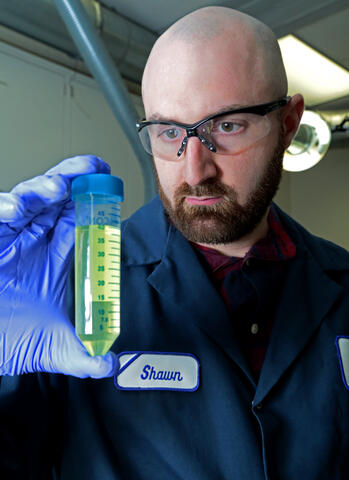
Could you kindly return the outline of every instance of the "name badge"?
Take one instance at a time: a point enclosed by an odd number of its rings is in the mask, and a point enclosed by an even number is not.
[[[338,354],[342,377],[345,387],[349,390],[349,337],[345,336],[337,337],[336,341],[337,347],[337,352]]]
[[[199,363],[197,358],[193,354],[175,353],[153,352],[122,352],[119,356],[120,368],[114,379],[115,385],[118,389],[125,390],[164,390],[185,391],[192,392],[198,389],[199,385]]]

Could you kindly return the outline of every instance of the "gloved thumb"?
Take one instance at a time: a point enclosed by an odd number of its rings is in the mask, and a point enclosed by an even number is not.
[[[119,368],[119,361],[117,356],[113,352],[109,352],[105,355],[92,357],[85,351],[80,356],[76,356],[66,372],[61,372],[81,378],[91,377],[92,378],[97,379],[114,376]]]
[[[55,328],[52,336],[51,349],[45,348],[46,354],[42,356],[42,359],[50,357],[50,362],[44,364],[39,370],[48,371],[54,373],[60,373],[74,376],[80,378],[85,378],[90,377],[95,379],[113,376],[119,368],[119,362],[118,358],[112,351],[102,356],[91,356],[76,335],[74,330],[71,324],[67,322],[66,327]]]

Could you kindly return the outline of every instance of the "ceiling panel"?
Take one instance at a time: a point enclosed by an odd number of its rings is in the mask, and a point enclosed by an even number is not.
[[[348,7],[348,0],[252,0],[248,1],[240,0],[190,0],[174,2],[166,0],[100,0],[101,3],[115,9],[116,11],[155,32],[160,33],[177,20],[186,14],[201,7],[212,5],[232,7],[258,18],[267,24],[280,36],[289,33],[293,30],[304,26],[320,18],[325,17]]]
[[[103,0],[101,3],[113,8],[119,13],[133,20],[154,32],[161,33],[169,26],[183,16],[201,7],[212,5],[226,5],[237,9],[242,2],[239,0],[234,1],[206,0],[188,0],[184,2],[176,1],[178,2],[159,0],[146,0],[146,9],[144,0]]]
[[[307,43],[346,68],[349,69],[349,6],[348,8],[340,12],[314,22],[309,25],[299,29],[295,32],[296,36],[303,40]]]

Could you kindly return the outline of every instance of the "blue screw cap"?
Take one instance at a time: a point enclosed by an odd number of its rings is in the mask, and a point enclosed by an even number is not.
[[[72,180],[72,185],[71,192],[73,201],[78,195],[91,194],[114,195],[118,197],[119,201],[123,201],[124,197],[124,193],[123,182],[121,178],[108,174],[99,173],[101,174],[89,174],[81,175]]]

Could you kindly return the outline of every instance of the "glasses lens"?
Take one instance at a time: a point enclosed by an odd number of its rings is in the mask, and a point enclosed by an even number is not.
[[[267,116],[263,116],[243,113],[244,114],[224,114],[209,121],[199,127],[198,132],[206,139],[216,147],[217,154],[236,154],[245,150],[249,147],[268,134],[270,130],[270,122]]]
[[[149,153],[155,156],[157,156],[166,160],[174,160],[172,161],[178,160],[177,153],[186,135],[186,131],[178,126],[170,124],[165,125],[159,124],[152,124],[145,127],[139,132],[140,138],[145,149]]]
[[[199,126],[196,130],[197,136],[202,137],[215,147],[217,154],[227,155],[237,154],[245,150],[264,137],[269,133],[271,126],[270,121],[267,115],[259,115],[247,113],[234,113],[230,114],[223,114]],[[139,133],[143,146],[148,153],[165,160],[174,161],[178,160],[177,152],[178,152],[186,135],[186,130],[173,124],[151,124],[141,129]]]

